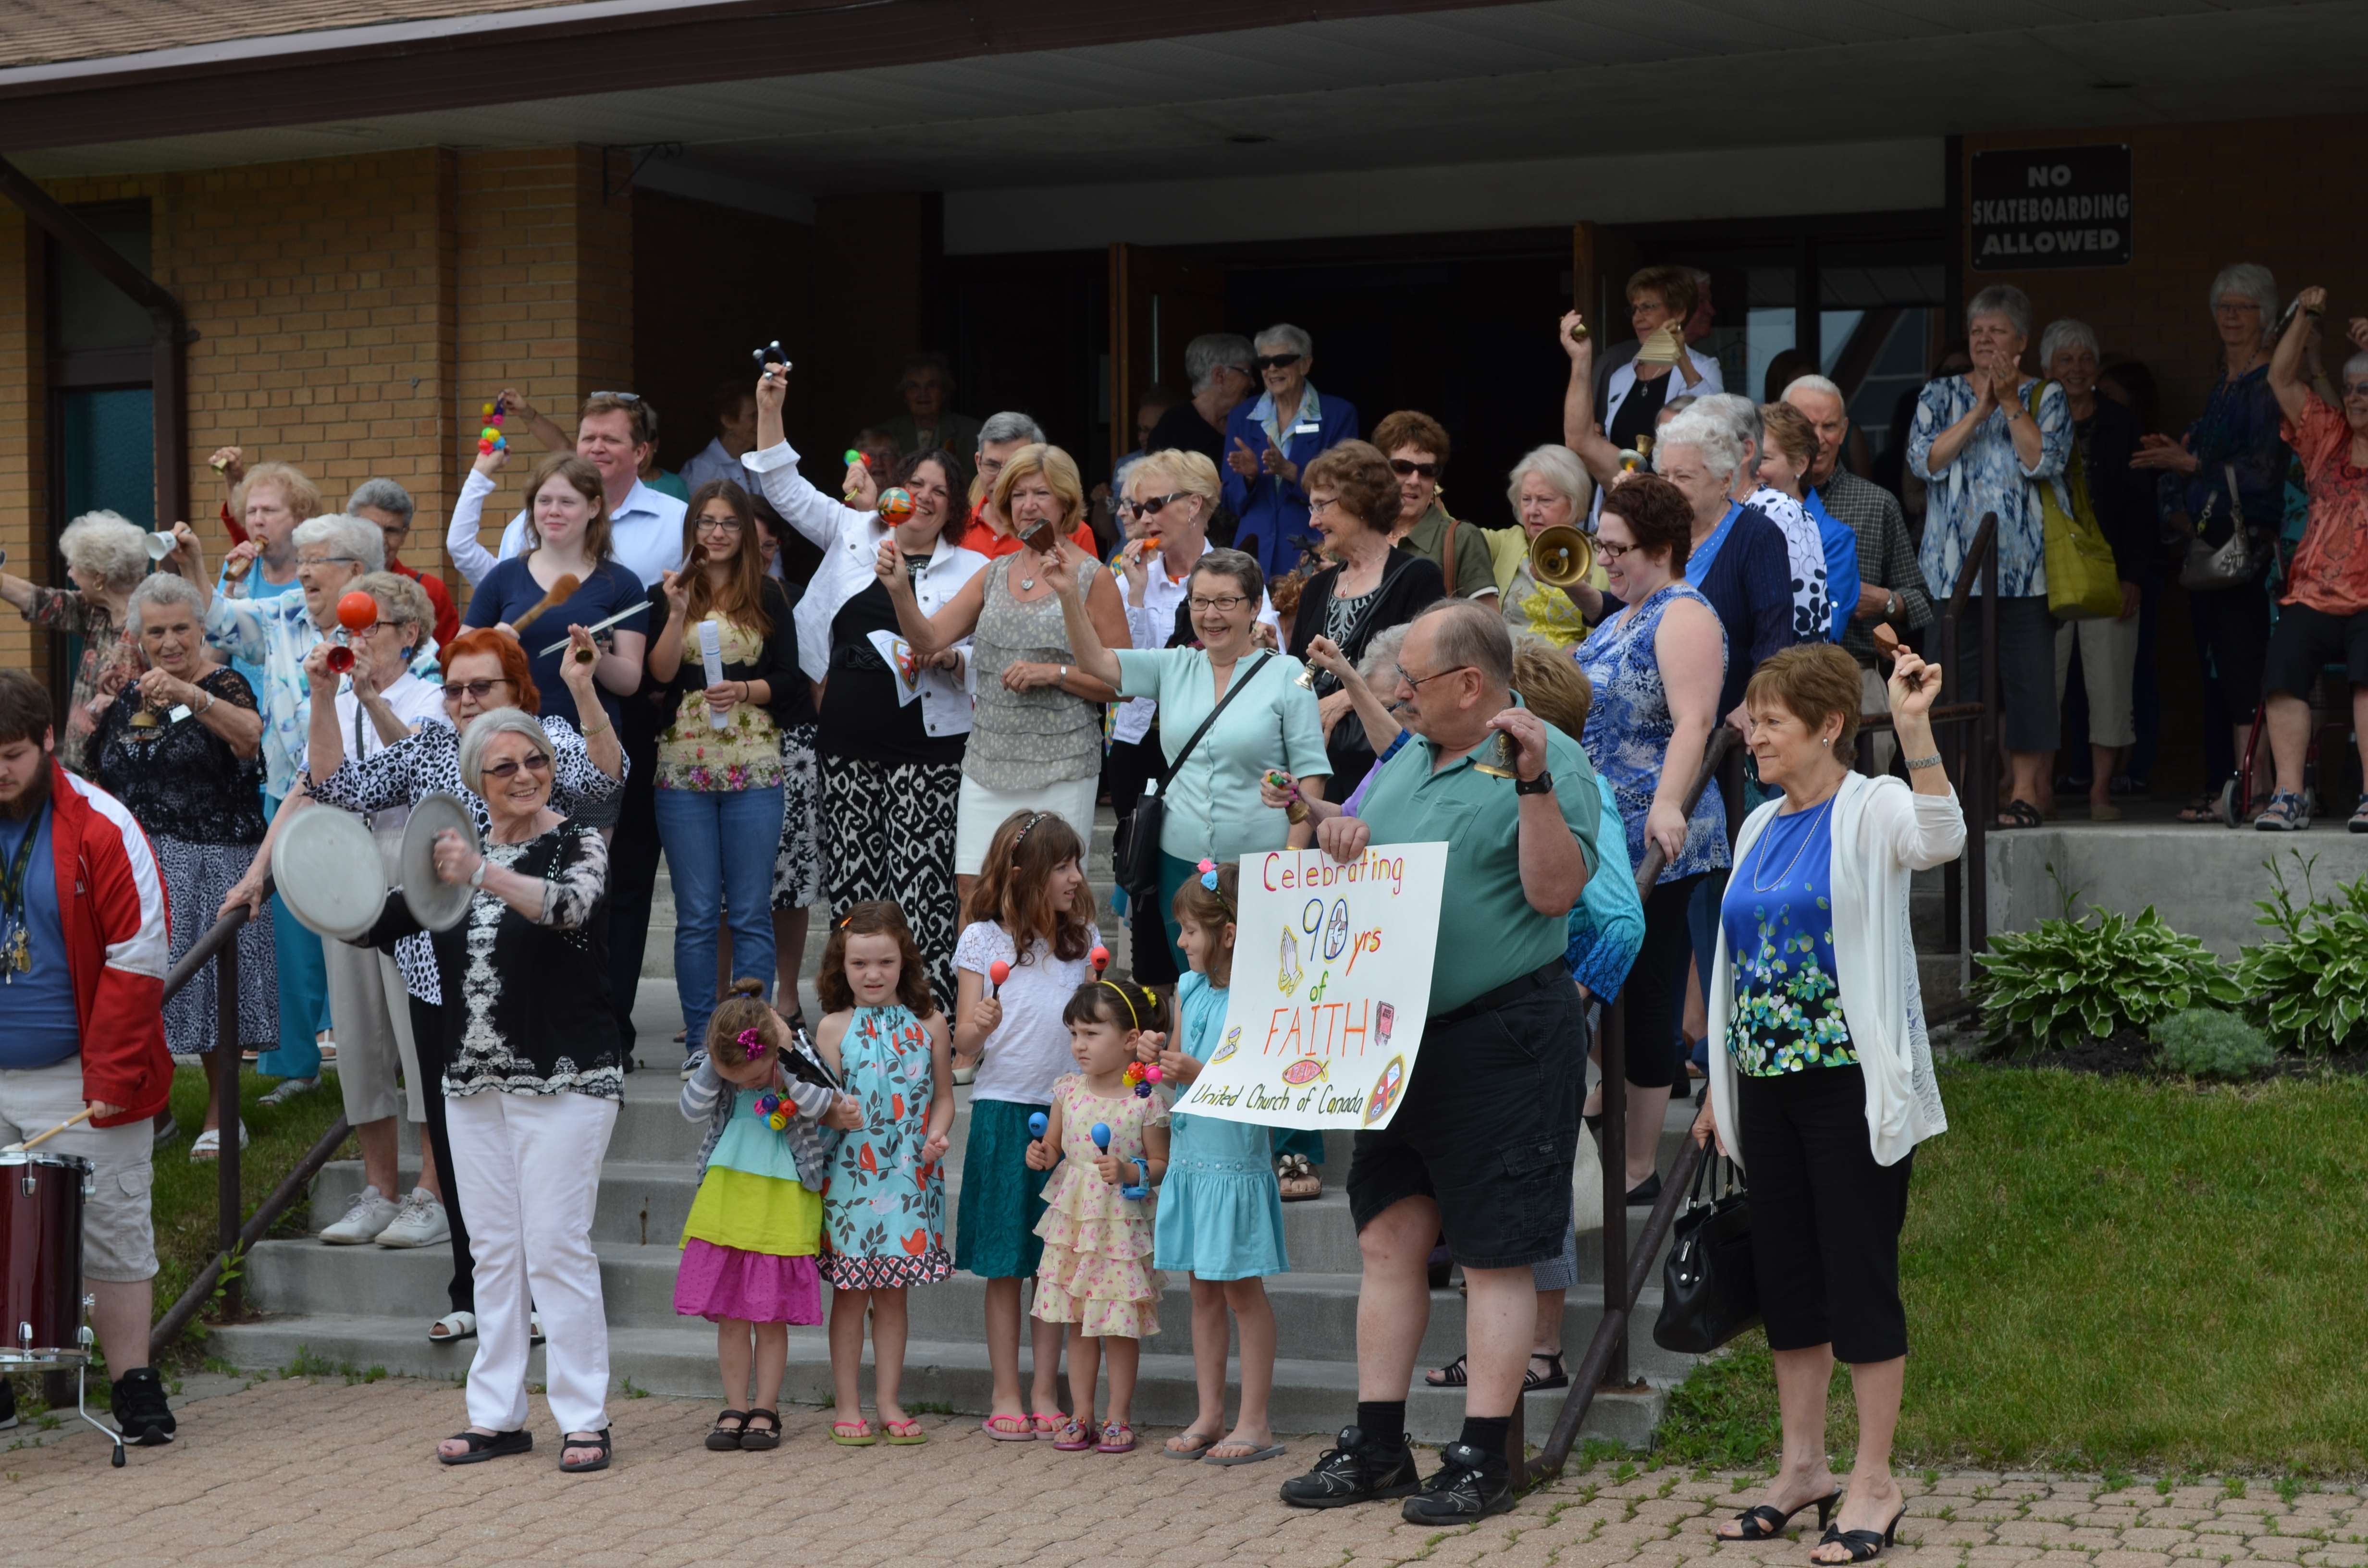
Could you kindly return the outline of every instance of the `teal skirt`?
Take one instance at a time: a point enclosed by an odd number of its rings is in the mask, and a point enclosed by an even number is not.
[[[1030,1170],[1025,1164],[1030,1114],[1049,1111],[1049,1105],[974,1098],[970,1106],[970,1127],[964,1154],[957,1214],[955,1267],[986,1278],[1030,1278],[1037,1272],[1043,1245],[1035,1226],[1047,1209],[1042,1195],[1051,1172]]]

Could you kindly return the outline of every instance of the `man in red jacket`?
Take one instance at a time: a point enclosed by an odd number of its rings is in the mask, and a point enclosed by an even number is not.
[[[94,1327],[114,1377],[113,1412],[127,1440],[151,1445],[171,1441],[176,1425],[148,1353],[156,1260],[150,1205],[152,1118],[166,1106],[172,1074],[160,1016],[169,940],[166,898],[157,862],[143,833],[122,802],[55,764],[49,693],[27,672],[0,669],[0,1145],[30,1138],[88,1108],[92,1119],[51,1138],[43,1150],[90,1161],[97,1185],[84,1210],[83,1258],[85,1283],[96,1301]],[[1,1416],[14,1418],[13,1394]]]

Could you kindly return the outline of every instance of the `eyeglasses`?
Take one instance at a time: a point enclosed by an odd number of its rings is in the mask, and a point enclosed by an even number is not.
[[[1250,360],[1252,371],[1261,375],[1270,369],[1286,369],[1300,362],[1304,356],[1294,353],[1284,355],[1258,356]]]
[[[295,564],[300,568],[335,563],[358,564],[363,563],[357,558],[342,556],[303,557],[300,556]]]
[[[736,535],[744,531],[744,525],[736,518],[717,518],[703,517],[695,521],[695,531],[702,533],[712,531]]]
[[[1635,551],[1638,547],[1634,545],[1621,546],[1602,541],[1599,534],[1596,549],[1598,558],[1607,562],[1616,561]]]
[[[1215,597],[1192,597],[1189,601],[1190,608],[1195,613],[1209,612],[1228,613],[1250,602],[1245,595]]]
[[[1185,497],[1190,493],[1178,492],[1140,502],[1121,502],[1120,506],[1134,517],[1147,517],[1156,516],[1170,504]]]
[[[507,761],[482,768],[482,778],[492,780],[507,780],[515,775],[522,765],[530,772],[538,775],[549,772],[552,762],[549,756],[538,752],[529,754],[520,761]]]
[[[464,694],[482,705],[496,687],[511,686],[512,682],[505,677],[464,682],[448,682],[443,688],[443,700],[449,704],[458,702]]]
[[[2342,383],[2342,392],[2345,397],[2359,396],[2368,396],[2368,381],[2347,381]]]
[[[1310,496],[1309,501],[1310,517],[1336,508],[1338,505],[1338,496]]]
[[[1419,677],[1411,676],[1401,665],[1398,677],[1405,684],[1418,692],[1421,686],[1429,681],[1474,666],[1453,666]]]
[[[1394,473],[1401,477],[1418,475],[1426,479],[1437,479],[1442,466],[1437,461],[1420,462],[1406,460],[1392,459],[1389,465]]]

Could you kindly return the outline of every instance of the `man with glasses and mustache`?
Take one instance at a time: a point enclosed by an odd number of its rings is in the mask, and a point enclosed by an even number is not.
[[[1238,519],[1234,545],[1255,557],[1269,580],[1288,574],[1314,556],[1319,540],[1309,525],[1309,505],[1299,477],[1307,461],[1341,442],[1360,437],[1357,410],[1342,397],[1321,395],[1309,381],[1313,361],[1312,337],[1295,325],[1278,323],[1257,335],[1252,368],[1263,380],[1265,392],[1254,401],[1236,406],[1227,417],[1224,501]]]
[[[2341,409],[2330,406],[2304,379],[2307,331],[2290,329],[2280,336],[2269,366],[2269,383],[2283,415],[2282,435],[2301,460],[2308,500],[2308,523],[2292,564],[2266,661],[2267,724],[2280,795],[2299,794],[2310,726],[2309,703],[2322,666],[2340,658],[2347,665],[2357,742],[2368,760],[2368,318],[2354,317],[2348,335],[2360,350],[2345,360],[2340,374]],[[2316,286],[2302,290],[2295,301],[2307,318],[2318,318],[2325,309],[2326,290]],[[2348,823],[2351,833],[2368,833],[2368,793],[2362,794]],[[2268,828],[2272,819],[2265,814],[2257,825]]]

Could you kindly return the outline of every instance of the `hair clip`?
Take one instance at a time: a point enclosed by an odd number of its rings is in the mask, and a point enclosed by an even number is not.
[[[1199,862],[1198,869],[1201,884],[1206,889],[1214,892],[1219,887],[1217,866],[1212,859],[1205,858]]]

